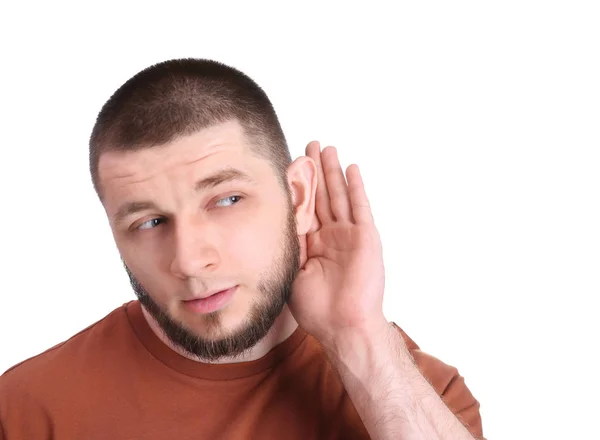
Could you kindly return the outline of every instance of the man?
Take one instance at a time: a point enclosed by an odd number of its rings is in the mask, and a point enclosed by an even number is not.
[[[340,439],[469,439],[482,437],[479,406],[456,369],[424,353],[398,326],[385,320],[382,310],[384,275],[381,244],[357,165],[349,166],[344,177],[334,147],[321,148],[318,142],[308,143],[305,156],[291,160],[286,141],[269,99],[257,84],[238,70],[213,61],[189,59],[163,62],[142,71],[121,86],[101,109],[90,139],[90,166],[93,184],[106,211],[116,243],[138,300],[129,302],[65,342],[8,370],[0,379],[0,438],[5,439]]]

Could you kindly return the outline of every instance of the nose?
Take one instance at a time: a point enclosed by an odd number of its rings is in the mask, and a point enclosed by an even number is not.
[[[170,270],[176,276],[182,279],[188,279],[202,276],[214,270],[218,267],[220,260],[215,241],[215,234],[211,234],[209,227],[196,223],[189,222],[184,224],[181,222],[174,227],[173,246],[173,254]]]

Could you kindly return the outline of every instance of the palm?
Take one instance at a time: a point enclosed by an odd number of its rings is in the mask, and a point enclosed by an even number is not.
[[[334,149],[323,150],[323,166],[320,160],[321,152],[309,144],[307,152],[316,162],[319,173],[316,207],[320,228],[308,234],[306,252],[307,260],[293,284],[290,307],[299,324],[315,336],[326,338],[343,328],[361,326],[381,316],[384,284],[384,272],[380,237],[375,227],[358,169],[349,167],[347,172],[348,180],[347,186]]]

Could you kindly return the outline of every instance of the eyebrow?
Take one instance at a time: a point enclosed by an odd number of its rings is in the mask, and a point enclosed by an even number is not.
[[[229,167],[231,168],[225,168],[220,170],[215,173],[200,180],[195,185],[195,191],[200,192],[215,187],[220,184],[236,180],[245,181],[252,184],[255,180],[248,174],[238,169]]]
[[[240,170],[233,168],[224,168],[212,174],[197,181],[194,186],[195,192],[201,192],[215,187],[221,184],[233,181],[243,181],[253,183],[254,179],[248,174]],[[131,202],[127,202],[121,205],[113,217],[113,221],[118,224],[123,222],[130,215],[146,210],[159,210],[157,205],[151,201],[135,201]]]

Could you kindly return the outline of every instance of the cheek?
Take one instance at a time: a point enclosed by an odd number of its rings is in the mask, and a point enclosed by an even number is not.
[[[149,240],[143,243],[121,242],[117,241],[117,247],[124,262],[135,277],[156,301],[162,303],[167,297],[163,295],[170,291],[168,283],[169,279],[163,274],[161,257],[162,253],[153,249],[155,245],[154,241]]]
[[[229,237],[227,246],[231,253],[235,264],[241,272],[250,276],[255,277],[263,273],[266,268],[271,265],[281,246],[281,240],[282,226],[274,219],[270,219],[259,217],[250,218],[237,228],[234,229]]]
[[[139,255],[135,255],[129,259],[125,258],[125,261],[131,271],[136,278],[155,300],[162,300],[161,295],[165,292],[169,292],[168,286],[166,285],[167,279],[160,271],[156,270],[156,264]]]
[[[140,281],[151,279],[151,275],[157,272],[156,268],[160,266],[160,259],[158,258],[161,254],[160,252],[156,252],[150,245],[152,243],[147,243],[143,246],[130,243],[126,246],[118,246],[121,255],[125,263],[134,274]]]

